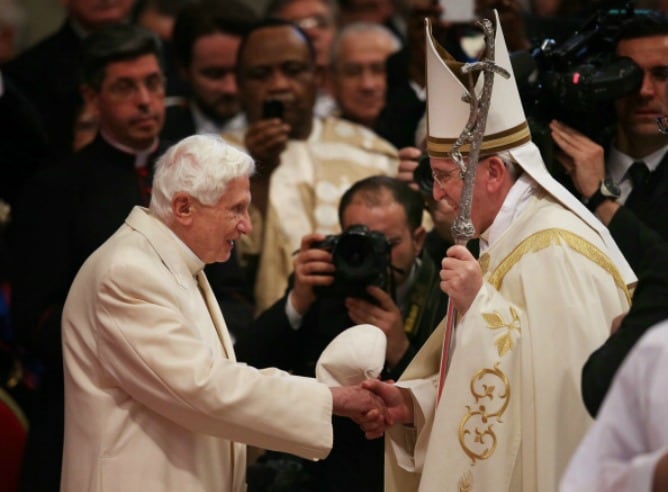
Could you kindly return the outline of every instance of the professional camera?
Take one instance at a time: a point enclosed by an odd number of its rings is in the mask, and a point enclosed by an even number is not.
[[[552,39],[546,39],[530,53],[518,52],[511,54],[512,63],[533,139],[541,149],[548,167],[552,160],[552,141],[548,125],[551,119],[557,119],[577,129],[599,144],[603,144],[612,132],[612,124],[615,120],[613,101],[639,89],[643,76],[642,70],[630,58],[616,56],[615,51],[618,34],[625,21],[637,15],[645,15],[646,11],[635,11],[632,2],[625,2],[622,7],[598,11],[584,23],[583,27],[560,44]]]
[[[322,287],[318,290],[319,295],[342,297],[346,296],[357,297],[368,297],[364,289],[370,285],[378,286],[389,292],[393,284],[391,272],[391,244],[384,234],[369,230],[365,225],[352,225],[339,235],[328,235],[324,241],[313,243],[312,247],[326,250],[332,253],[333,261],[335,268],[333,285]]]

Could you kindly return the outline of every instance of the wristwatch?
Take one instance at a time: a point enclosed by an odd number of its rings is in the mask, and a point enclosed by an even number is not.
[[[590,211],[595,212],[599,205],[601,205],[604,201],[609,200],[616,201],[619,197],[621,193],[619,187],[614,184],[610,178],[606,178],[601,182],[599,187],[593,195],[584,201],[585,204]]]

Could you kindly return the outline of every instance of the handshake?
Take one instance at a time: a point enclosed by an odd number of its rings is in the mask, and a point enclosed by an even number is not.
[[[382,436],[388,427],[401,423],[413,423],[413,410],[412,401],[408,391],[395,386],[392,381],[383,382],[378,379],[384,365],[387,342],[385,333],[379,328],[372,325],[364,324],[348,328],[335,337],[323,351],[316,364],[316,379],[329,386],[333,396],[333,414],[348,417],[361,426],[367,439],[374,439]]]
[[[367,379],[358,385],[352,386],[330,387],[333,398],[333,414],[348,417],[361,426],[367,440],[382,437],[387,429],[396,424],[405,424],[413,422],[413,408],[411,398],[407,390],[395,386],[392,381],[384,382],[377,379]]]

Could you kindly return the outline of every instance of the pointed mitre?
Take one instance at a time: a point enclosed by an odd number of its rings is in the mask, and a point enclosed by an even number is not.
[[[600,235],[606,245],[608,256],[613,260],[626,284],[631,286],[638,280],[607,229],[573,194],[556,181],[548,171],[536,146],[531,139],[498,15],[495,9],[495,64],[510,73],[509,79],[495,73],[484,137],[480,149],[480,158],[503,151],[508,151],[513,160],[522,168],[527,175],[556,200],[576,214]],[[454,144],[469,120],[470,105],[461,98],[469,93],[465,82],[468,75],[461,72],[462,63],[456,61],[432,36],[430,23],[426,20],[427,149],[428,156],[439,158],[449,158]],[[466,144],[458,149],[465,157],[470,151],[470,145]],[[479,77],[474,87],[481,92],[483,79]]]
[[[426,80],[427,102],[427,152],[432,157],[448,157],[454,144],[468,121],[470,112],[470,105],[462,99],[469,93],[466,83],[468,75],[461,72],[461,68],[464,64],[455,60],[434,38],[431,31],[431,23],[426,19]],[[507,71],[511,75],[507,79],[495,73],[484,136],[480,149],[480,155],[487,155],[516,147],[529,142],[531,138],[512,68],[498,14],[494,10],[496,23],[495,36],[495,64]],[[471,151],[468,143],[458,149],[465,155]],[[476,90],[482,90],[483,77],[479,76],[476,85]]]

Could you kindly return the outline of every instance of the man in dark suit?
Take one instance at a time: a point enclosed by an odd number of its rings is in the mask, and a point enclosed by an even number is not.
[[[276,366],[304,376],[314,376],[316,363],[323,350],[339,333],[354,324],[373,324],[386,333],[387,345],[383,378],[396,380],[444,315],[446,298],[439,289],[439,271],[428,255],[422,253],[426,233],[421,224],[423,204],[420,194],[398,179],[382,176],[373,176],[356,182],[343,195],[339,208],[339,220],[344,231],[355,225],[367,226],[369,230],[380,232],[379,242],[387,240],[388,252],[373,252],[360,244],[370,245],[373,240],[354,237],[356,257],[348,257],[343,246],[345,234],[341,236],[333,253],[317,243],[326,239],[324,235],[312,234],[305,236],[294,262],[293,283],[287,294],[259,316],[235,347],[238,359],[258,367]],[[358,428],[341,419],[334,419],[334,447],[329,457],[320,464],[304,464],[318,477],[315,482],[328,484],[323,491],[383,491],[383,445],[379,440],[367,441]],[[385,287],[373,285],[375,281],[340,282],[344,272],[335,273],[335,263],[341,268],[369,263],[372,255],[381,258],[388,254],[389,268],[376,278],[387,278]],[[349,263],[336,260],[347,256]]]
[[[134,0],[120,0],[112,2],[99,0],[68,0],[64,3],[66,7],[66,19],[58,30],[2,67],[3,73],[7,74],[33,103],[42,117],[49,140],[52,157],[59,159],[72,153],[73,128],[76,113],[82,102],[79,90],[79,78],[78,69],[83,39],[89,34],[105,26],[125,21],[129,17]]]
[[[235,128],[235,124],[239,121],[241,109],[235,77],[237,51],[243,34],[255,19],[248,6],[238,1],[223,4],[211,0],[200,3],[193,3],[183,8],[177,16],[173,31],[172,40],[180,75],[188,88],[189,98],[167,106],[165,125],[161,137],[174,141],[196,133],[218,133]]]
[[[668,240],[668,209],[665,205],[668,200],[668,136],[657,132],[657,119],[668,108],[666,91],[668,78],[668,18],[657,12],[636,14],[620,28],[616,51],[617,55],[630,57],[643,71],[642,84],[636,92],[615,101],[616,122],[614,139],[605,157],[603,148],[581,133],[556,120],[550,124],[553,139],[560,149],[556,156],[587,205],[608,228],[632,267],[638,270],[648,248],[661,239]]]

